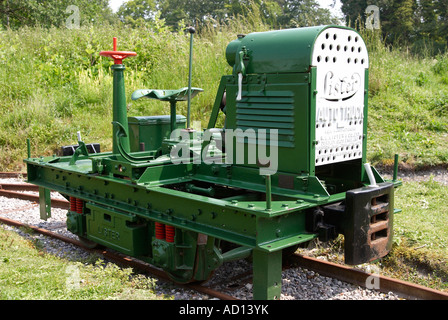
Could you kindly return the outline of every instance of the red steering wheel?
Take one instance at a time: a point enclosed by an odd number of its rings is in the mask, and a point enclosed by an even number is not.
[[[102,56],[109,57],[113,59],[114,59],[114,64],[122,64],[122,60],[128,57],[129,56],[135,56],[138,54],[134,52],[124,51],[117,51],[117,39],[115,36],[113,39],[113,51],[101,51],[100,54]]]

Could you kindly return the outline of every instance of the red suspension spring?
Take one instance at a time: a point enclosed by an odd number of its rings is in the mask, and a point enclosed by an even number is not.
[[[76,200],[78,200],[74,197],[70,197],[70,210],[74,212],[78,211],[77,210]]]
[[[159,239],[164,240],[165,238],[165,225],[161,223],[157,222],[155,222],[155,235],[156,239]]]
[[[168,242],[169,242],[173,243],[174,241],[175,231],[175,227],[174,226],[166,225],[165,224],[166,240]]]
[[[82,200],[78,198],[76,200],[76,212],[80,214],[84,213],[83,212],[83,200]]]

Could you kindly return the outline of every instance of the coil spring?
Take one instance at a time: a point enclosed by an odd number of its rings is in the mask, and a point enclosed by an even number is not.
[[[165,224],[166,241],[169,242],[173,243],[174,241],[175,232],[175,228],[174,226],[166,225]]]
[[[78,198],[77,200],[76,198],[76,212],[80,214],[84,213],[83,212],[83,200],[82,200]]]
[[[156,222],[155,223],[155,235],[156,239],[159,239],[164,240],[165,238],[165,227],[162,223]]]
[[[70,210],[74,212],[76,212],[77,211],[76,198],[74,197],[70,197]]]

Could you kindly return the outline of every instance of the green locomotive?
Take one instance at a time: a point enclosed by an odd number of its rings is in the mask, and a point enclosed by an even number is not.
[[[123,59],[136,53],[117,51],[114,41],[114,50],[100,53],[114,59],[112,151],[95,153],[95,147],[79,140],[75,150],[67,155],[26,159],[29,182],[40,186],[41,218],[46,219],[50,214],[49,190],[58,191],[70,201],[70,209],[67,214],[67,228],[89,246],[100,244],[138,258],[164,269],[171,278],[180,283],[207,280],[220,265],[230,260],[251,258],[253,265],[253,299],[280,299],[282,255],[317,238],[325,242],[344,234],[346,264],[358,264],[380,258],[389,252],[392,242],[394,205],[394,188],[401,184],[396,178],[396,166],[393,180],[387,181],[366,162],[369,60],[365,42],[355,30],[339,26],[319,26],[239,35],[226,49],[226,58],[233,70],[232,75],[224,75],[221,79],[207,129],[198,132],[190,128],[189,111],[187,117],[176,114],[177,101],[189,101],[203,89],[191,87],[191,75],[188,87],[175,90],[137,89],[131,99],[156,99],[170,104],[171,115],[127,117]],[[225,116],[225,128],[215,128],[219,116]]]

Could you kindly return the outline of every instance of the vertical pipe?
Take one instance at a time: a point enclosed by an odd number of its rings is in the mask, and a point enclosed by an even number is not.
[[[187,117],[187,129],[191,128],[190,127],[190,119],[191,99],[191,84],[192,70],[192,66],[193,46],[193,34],[195,33],[195,29],[192,27],[190,27],[187,29],[191,36],[190,37],[190,46],[189,65],[189,69],[188,88],[188,98]]]
[[[27,151],[28,159],[31,158],[31,153],[30,140],[31,139],[27,138]]]
[[[265,176],[266,188],[266,210],[271,210],[271,203],[272,199],[271,190],[271,175],[267,175]]]
[[[370,165],[369,163],[365,163],[364,166],[366,172],[370,182],[370,187],[375,187],[377,186],[375,178]]]
[[[396,181],[397,180],[398,164],[398,154],[395,154],[394,163],[393,179],[393,181]]]
[[[171,100],[170,103],[170,124],[171,134],[176,128],[176,102],[175,100]]]
[[[113,76],[113,121],[121,124],[126,132],[126,138],[122,138],[122,146],[125,152],[130,152],[129,142],[128,127],[125,90],[124,73],[125,68],[123,64],[112,64]],[[116,140],[116,133],[119,128],[113,125],[113,154],[119,154],[119,149]]]

